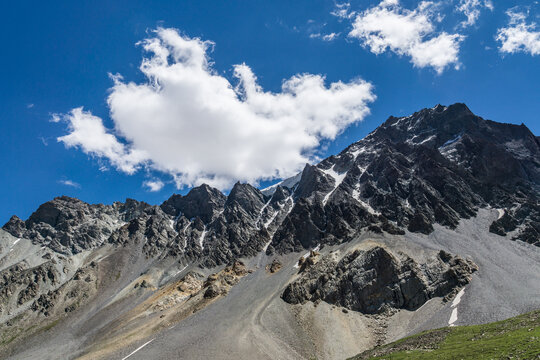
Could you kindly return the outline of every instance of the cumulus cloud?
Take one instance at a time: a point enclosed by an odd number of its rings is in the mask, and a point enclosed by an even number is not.
[[[80,184],[77,183],[71,180],[67,179],[68,180],[59,180],[58,182],[61,184],[72,187],[76,188],[80,188],[81,187]]]
[[[349,36],[360,40],[361,44],[375,54],[380,54],[389,50],[401,56],[409,56],[415,67],[432,67],[439,74],[443,72],[447,66],[454,65],[457,69],[459,66],[459,46],[464,37],[459,34],[449,34],[445,32],[436,33],[434,22],[441,21],[441,16],[435,12],[435,3],[423,1],[413,10],[405,9],[400,5],[398,0],[384,0],[377,5],[362,12],[356,13]]]
[[[138,166],[148,158],[143,151],[131,148],[123,143],[119,142],[116,136],[110,133],[110,130],[106,129],[101,118],[95,116],[79,107],[71,110],[71,112],[60,117],[55,115],[52,121],[57,122],[62,119],[68,123],[68,128],[69,134],[59,137],[57,140],[64,143],[66,147],[80,147],[82,151],[88,154],[99,157],[104,157],[110,160],[113,165],[124,172],[131,174],[135,172]]]
[[[501,44],[499,48],[499,52],[514,54],[512,53],[521,52],[528,53],[532,55],[540,55],[540,32],[536,30],[537,25],[535,22],[527,23],[526,20],[528,16],[525,12],[521,12],[513,8],[506,12],[509,17],[509,21],[508,26],[498,29],[496,38]]]
[[[275,93],[263,90],[251,68],[244,63],[233,67],[234,83],[214,71],[208,53],[214,43],[180,35],[177,30],[158,28],[154,36],[140,43],[148,55],[142,62],[140,69],[146,78],[144,83],[125,82],[121,76],[113,76],[114,83],[107,100],[114,129],[107,129],[100,118],[78,107],[62,117],[68,124],[68,134],[57,139],[69,147],[76,147],[88,154],[109,160],[112,165],[121,171],[132,174],[142,165],[172,175],[178,187],[207,183],[222,189],[230,188],[236,180],[256,183],[261,180],[287,177],[300,170],[306,162],[314,160],[314,153],[322,140],[332,140],[348,126],[362,120],[369,112],[368,104],[376,99],[371,84],[358,78],[347,83],[339,81],[326,85],[323,75],[298,74],[282,82],[281,92]]]
[[[462,13],[468,18],[460,23],[461,27],[466,27],[474,25],[480,16],[482,8],[486,8],[492,11],[494,8],[493,4],[491,0],[479,1],[481,0],[460,0],[460,1],[456,8],[457,11]]]
[[[143,181],[143,186],[144,186],[151,192],[155,192],[159,191],[163,188],[165,184],[160,180],[159,179],[155,179],[153,180],[148,180],[144,182]]]

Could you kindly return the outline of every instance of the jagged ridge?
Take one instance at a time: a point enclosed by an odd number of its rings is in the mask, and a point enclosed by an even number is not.
[[[363,231],[386,232],[400,234],[405,230],[429,234],[436,223],[453,229],[462,218],[474,216],[480,207],[500,208],[503,215],[491,225],[490,231],[503,236],[511,232],[512,238],[540,245],[540,208],[538,200],[540,177],[540,148],[538,140],[524,125],[501,124],[477,117],[462,103],[447,107],[441,106],[422,110],[408,117],[392,117],[365,138],[316,165],[307,165],[301,174],[262,192],[250,185],[237,183],[227,196],[205,184],[194,188],[185,196],[175,194],[158,207],[133,200],[111,205],[90,205],[76,199],[60,197],[44,204],[24,222],[14,216],[3,228],[14,236],[26,238],[64,254],[73,254],[108,243],[120,245],[136,242],[144,243],[143,250],[150,256],[173,256],[184,262],[200,261],[203,266],[212,267],[242,256],[253,256],[264,249],[284,253],[314,247],[318,244],[336,244],[348,241]]]

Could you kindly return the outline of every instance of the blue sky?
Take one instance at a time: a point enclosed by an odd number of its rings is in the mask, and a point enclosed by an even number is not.
[[[269,173],[286,174],[306,158],[333,154],[372,131],[390,115],[404,115],[440,103],[465,102],[473,112],[487,119],[527,125],[537,136],[540,132],[538,109],[540,102],[540,25],[538,2],[524,1],[470,2],[468,12],[457,10],[468,1],[412,2],[351,1],[348,7],[332,1],[289,1],[151,1],[3,2],[0,9],[3,52],[0,62],[2,81],[0,85],[0,130],[3,137],[0,147],[0,158],[4,172],[0,180],[0,223],[6,222],[13,213],[24,219],[42,203],[60,195],[74,196],[91,203],[111,203],[129,197],[158,204],[175,192],[184,192],[215,169],[225,189],[232,180],[258,179],[265,185]],[[148,117],[150,105],[139,102],[126,84],[133,81],[141,91],[149,88],[148,79],[139,68],[143,57],[152,58],[140,42],[146,39],[161,40],[161,47],[174,51],[153,29],[178,29],[178,37],[195,50],[204,46],[194,38],[213,41],[205,46],[209,70],[200,74],[235,86],[234,65],[246,64],[238,68],[246,84],[250,74],[255,74],[260,89],[251,94],[242,88],[233,101],[235,110],[226,109],[227,123],[209,115],[201,128],[208,131],[198,138],[198,112],[205,104],[195,105],[182,124],[191,130],[178,132],[178,143],[187,144],[196,137],[198,152],[190,153],[182,146],[169,149],[183,161],[170,163],[165,149],[157,147],[158,138],[150,138],[153,150],[136,160],[128,157],[145,151],[144,121],[168,126],[159,114]],[[112,157],[91,143],[98,152],[84,151],[85,140],[71,136],[70,142],[56,140],[73,133],[71,110],[83,106],[88,121],[105,126],[107,138],[120,148],[122,165],[134,167],[130,174]],[[303,142],[286,144],[294,155],[285,161],[278,151],[267,151],[268,167],[258,169],[250,155],[251,149],[266,149],[259,143],[268,138],[264,146],[280,148],[280,127],[266,127],[268,120],[286,124],[289,118],[302,118],[289,133]],[[312,74],[294,79],[309,88],[310,80],[325,78],[325,86],[312,97],[311,92],[282,100],[282,83],[298,74]],[[410,34],[377,28],[385,15],[411,26]],[[168,85],[171,96],[161,101],[180,117],[187,116],[177,105],[175,85]],[[251,122],[261,125],[251,130],[255,140],[238,145],[233,142],[243,140],[242,126]],[[432,39],[446,41],[457,50],[436,48],[432,54],[426,47]],[[315,118],[309,113],[312,102],[333,105],[334,112],[316,111]],[[157,192],[142,184],[147,181],[164,184]],[[113,118],[107,99],[118,94],[113,103],[118,118]],[[191,171],[183,177],[177,168],[188,163]],[[263,115],[264,103],[280,110]],[[230,168],[249,156],[234,172],[225,168],[230,157]],[[329,85],[340,81],[345,85],[331,93]],[[240,129],[228,131],[215,130],[236,123]],[[144,129],[130,129],[132,118]],[[222,100],[213,100],[214,88],[207,99],[213,105]],[[108,73],[124,77],[115,83]],[[231,147],[214,145],[231,140]],[[194,82],[204,88],[206,79]],[[142,110],[131,114],[132,106]],[[270,130],[275,138],[264,134]]]

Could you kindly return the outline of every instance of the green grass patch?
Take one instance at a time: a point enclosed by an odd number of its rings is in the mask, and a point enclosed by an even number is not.
[[[351,358],[355,360],[366,359],[386,359],[390,360],[413,359],[439,359],[443,360],[448,359],[540,359],[540,310],[532,312],[502,321],[482,325],[462,326],[432,330],[399,340],[393,343],[375,348]]]

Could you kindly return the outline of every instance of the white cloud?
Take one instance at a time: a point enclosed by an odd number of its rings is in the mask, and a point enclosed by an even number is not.
[[[77,183],[71,180],[59,180],[58,182],[61,184],[72,187],[76,188],[80,188],[81,187],[80,184]]]
[[[134,173],[139,165],[146,159],[144,152],[136,149],[130,149],[130,147],[122,143],[107,129],[104,126],[101,118],[94,116],[89,112],[84,111],[82,107],[70,110],[71,112],[62,116],[63,120],[68,122],[68,128],[69,134],[58,138],[57,140],[64,143],[68,148],[73,147],[80,147],[86,153],[95,156],[108,158],[114,166],[129,174]],[[57,122],[61,120],[57,115],[52,121]]]
[[[440,74],[449,63],[454,63],[457,70],[459,68],[458,55],[459,50],[458,45],[462,38],[462,36],[457,34],[451,34],[443,33],[438,36],[426,41],[418,43],[410,49],[410,55],[414,64],[419,67],[424,67],[431,66]]]
[[[154,179],[156,180],[148,180],[143,183],[143,186],[147,187],[150,192],[155,192],[159,191],[163,188],[165,184],[160,180],[158,179]]]
[[[28,103],[26,107],[29,109],[33,108],[35,105],[33,103],[29,103],[29,105]]]
[[[335,16],[342,20],[345,19],[350,19],[354,17],[356,13],[356,12],[350,10],[350,3],[338,3],[335,5],[335,9],[331,12],[331,15]]]
[[[114,83],[107,101],[115,132],[105,128],[101,119],[78,107],[62,117],[69,123],[68,134],[59,138],[68,147],[80,147],[85,153],[108,159],[117,169],[132,174],[142,165],[170,174],[174,177],[178,187],[207,183],[222,189],[230,188],[235,181],[257,182],[262,179],[284,178],[293,174],[314,159],[314,153],[322,140],[332,140],[348,126],[363,119],[369,112],[368,104],[375,99],[371,84],[359,79],[344,83],[339,81],[326,86],[323,75],[298,74],[283,82],[280,93],[263,91],[251,68],[244,64],[234,66],[235,85],[214,71],[207,53],[213,43],[180,35],[175,29],[156,29],[156,36],[140,43],[150,56],[142,60],[140,68],[147,80],[143,83],[126,82],[119,76],[113,76]]]
[[[510,9],[506,12],[509,17],[509,21],[508,26],[498,29],[496,38],[501,44],[499,48],[499,52],[512,54],[518,52],[524,52],[533,55],[540,55],[540,32],[535,30],[537,25],[534,21],[528,24],[526,23],[527,15],[526,13],[517,11],[516,9]]]
[[[460,24],[462,27],[466,27],[474,25],[478,19],[480,15],[482,8],[486,8],[493,11],[494,7],[491,0],[480,1],[482,0],[460,0],[459,4],[457,5],[456,10],[463,13],[467,19],[461,22]]]
[[[312,38],[321,39],[321,40],[329,42],[334,40],[339,37],[340,34],[338,33],[333,32],[328,34],[314,33],[310,34],[309,37]]]
[[[389,50],[401,56],[410,56],[415,67],[433,67],[440,75],[448,65],[453,64],[457,69],[459,66],[459,60],[458,56],[460,43],[464,38],[462,35],[443,32],[437,34],[433,21],[441,21],[441,15],[435,13],[436,4],[422,0],[416,9],[410,10],[401,7],[398,0],[385,0],[375,6],[357,14],[353,22],[353,27],[348,36],[359,39],[364,47],[368,47],[372,53],[379,54]]]

